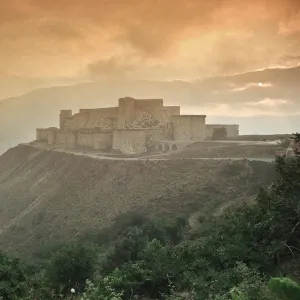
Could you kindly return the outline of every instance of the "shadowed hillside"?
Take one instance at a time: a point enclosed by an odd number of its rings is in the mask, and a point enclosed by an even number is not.
[[[0,242],[3,249],[17,250],[21,254],[26,256],[44,243],[59,240],[70,240],[75,236],[86,231],[98,229],[110,225],[119,214],[137,210],[148,215],[155,215],[181,213],[194,213],[210,201],[217,200],[219,204],[234,200],[248,199],[256,192],[259,185],[267,185],[272,181],[274,173],[274,165],[267,163],[242,161],[238,162],[222,161],[203,161],[181,160],[143,162],[139,161],[106,161],[70,154],[39,150],[29,146],[18,146],[7,151],[0,159]]]

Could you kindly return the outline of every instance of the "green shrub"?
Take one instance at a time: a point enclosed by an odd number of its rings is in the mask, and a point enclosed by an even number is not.
[[[289,278],[272,278],[269,283],[268,285],[270,290],[282,300],[299,300],[300,298],[300,285]]]
[[[87,279],[92,279],[94,272],[96,268],[96,262],[97,258],[96,249],[94,246],[86,244],[71,244],[58,250],[51,258],[47,269],[46,276],[51,287],[53,287],[57,292],[61,292],[64,294],[70,291],[71,288],[74,288],[79,291],[83,291],[85,283]]]

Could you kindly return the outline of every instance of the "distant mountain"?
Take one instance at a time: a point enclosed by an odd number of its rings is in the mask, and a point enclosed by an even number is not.
[[[239,123],[241,134],[249,134],[288,133],[300,131],[300,89],[299,81],[300,75],[300,67],[285,69],[270,69],[228,76],[210,78],[191,82],[185,81],[171,81],[167,82],[157,81],[127,81],[105,80],[78,84],[71,86],[44,88],[38,89],[18,97],[9,98],[0,102],[0,153],[21,142],[32,141],[35,137],[35,127],[58,126],[58,116],[60,109],[72,109],[76,111],[80,108],[87,108],[111,106],[116,106],[118,98],[128,96],[144,98],[153,97],[163,98],[166,105],[181,105],[183,113],[187,112],[204,113],[208,115],[207,122],[212,123]],[[280,116],[265,116],[269,109],[275,109],[271,105],[262,107],[259,116],[249,117],[242,117],[236,114],[245,107],[260,107],[256,105],[264,102],[267,98],[266,104],[273,104],[268,99],[284,99],[286,106],[274,107],[280,111]],[[222,107],[223,104],[238,111],[231,114],[227,110],[222,116],[210,115],[209,110],[214,107]]]

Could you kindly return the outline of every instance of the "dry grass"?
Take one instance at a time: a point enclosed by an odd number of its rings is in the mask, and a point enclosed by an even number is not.
[[[170,157],[175,158],[184,158],[182,157],[191,158],[202,158],[200,157],[209,158],[274,158],[276,152],[277,146],[273,145],[247,145],[234,143],[205,142],[207,143],[195,143],[185,148],[181,151],[175,152],[170,155]]]
[[[273,180],[274,170],[274,165],[269,163],[241,161],[201,161],[176,159],[168,161],[119,161],[99,160],[87,157],[63,153],[41,150],[28,146],[19,146],[11,149],[0,157],[0,232],[0,244],[4,250],[17,251],[20,256],[29,256],[38,248],[44,244],[62,240],[67,241],[85,232],[101,229],[113,223],[116,217],[123,213],[135,211],[157,216],[182,213],[189,214],[199,210],[212,200],[217,200],[220,205],[230,201],[237,201],[241,198],[249,197],[255,193],[258,186],[268,184]]]

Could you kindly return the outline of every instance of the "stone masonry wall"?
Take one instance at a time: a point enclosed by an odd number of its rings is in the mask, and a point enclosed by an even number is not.
[[[77,130],[81,128],[85,128],[88,121],[88,119],[89,115],[87,111],[83,111],[73,115],[71,118],[66,118],[65,120],[65,124],[64,128],[71,130]]]
[[[36,140],[43,141],[41,140],[46,140],[48,139],[48,135],[51,131],[53,129],[49,128],[37,128],[36,131]]]
[[[55,140],[55,144],[63,144],[68,147],[75,146],[77,143],[77,135],[76,131],[62,130],[57,130],[56,133]]]
[[[88,113],[88,120],[86,126],[86,128],[91,128],[100,127],[103,129],[112,129],[114,126],[116,122],[118,115],[118,107],[112,107],[110,108],[106,108],[89,110]]]
[[[77,135],[77,145],[82,146],[90,147],[94,147],[94,134],[92,133],[86,133],[78,132]]]
[[[94,149],[98,150],[102,150],[111,149],[112,147],[112,132],[103,132],[99,133],[94,133],[94,146],[93,144]]]
[[[80,109],[78,113],[73,115],[71,110],[61,110],[60,117],[60,128],[37,129],[36,134],[38,140],[47,140],[49,144],[63,144],[67,146],[84,146],[96,149],[108,149],[119,150],[124,153],[143,153],[151,141],[166,141],[187,142],[202,141],[206,138],[211,138],[215,129],[221,127],[226,128],[228,137],[235,137],[239,135],[239,129],[238,125],[225,125],[215,124],[205,125],[206,116],[202,115],[180,115],[180,106],[163,106],[163,99],[136,99],[129,97],[124,98],[120,98],[117,107],[90,109]]]
[[[164,107],[152,111],[153,118],[154,117],[157,121],[157,127],[163,128],[167,128],[171,129],[172,127],[172,116],[175,115],[180,115],[180,107],[176,106],[164,106]]]
[[[135,110],[134,106],[135,102],[135,99],[128,97],[124,97],[126,98],[120,98],[118,102],[118,110],[117,125],[116,127],[120,129],[125,128],[130,124],[131,124],[135,116]]]
[[[146,146],[146,134],[145,130],[131,130],[121,129],[117,129],[113,131],[113,143],[112,148],[115,150],[120,150],[122,153],[127,154],[137,154],[144,153],[147,151]]]
[[[68,119],[72,117],[72,110],[62,110],[60,111],[59,122],[59,127],[61,130],[65,129],[65,125],[66,119]]]
[[[163,107],[163,99],[135,99],[134,104],[134,109],[137,110],[149,112],[151,112],[154,110],[159,109]]]
[[[40,129],[36,129],[36,140],[41,141],[47,141],[48,144],[51,145],[55,144],[56,136],[58,129],[56,128],[52,127],[50,128]]]
[[[159,122],[158,121],[150,112],[141,111],[137,110],[139,111],[136,111],[133,121],[124,128],[129,129],[134,129],[151,128],[155,128],[159,126]]]
[[[182,115],[178,116],[172,116],[173,137],[175,141],[203,141],[205,137],[205,122],[206,116],[202,115]]]
[[[157,129],[148,129],[146,130],[146,134],[147,140],[152,141],[167,140],[171,140],[172,138],[172,131],[171,129],[159,128]]]
[[[71,117],[65,119],[65,129],[76,130],[82,128],[91,128],[100,127],[104,129],[112,129],[115,125],[118,115],[118,107],[109,107],[111,108],[91,109],[80,109],[79,113],[75,114]]]

